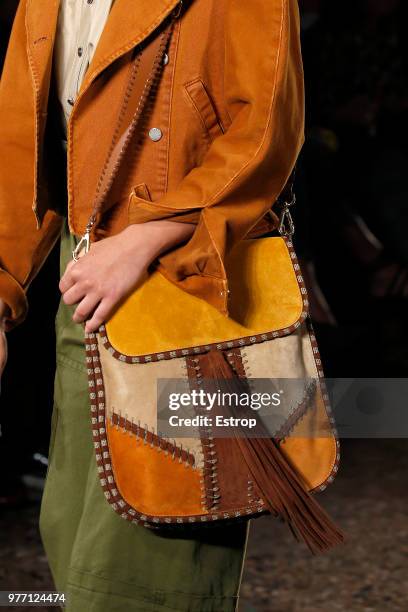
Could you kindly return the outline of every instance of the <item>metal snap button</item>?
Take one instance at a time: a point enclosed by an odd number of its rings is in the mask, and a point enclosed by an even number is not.
[[[158,128],[155,127],[150,129],[149,134],[150,139],[155,142],[159,141],[162,137],[162,131]]]
[[[167,53],[166,52],[163,58],[163,64],[166,65],[169,63],[169,57]]]

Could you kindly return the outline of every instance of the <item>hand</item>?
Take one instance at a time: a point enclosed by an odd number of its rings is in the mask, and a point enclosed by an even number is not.
[[[90,251],[77,261],[69,263],[59,285],[64,301],[67,305],[78,304],[73,315],[73,319],[77,324],[86,321],[85,332],[94,332],[110,317],[114,310],[145,278],[149,266],[160,253],[190,237],[194,230],[195,225],[166,221],[154,221],[143,224],[131,225],[120,233],[92,244]]]
[[[9,309],[7,305],[0,298],[0,378],[7,362],[7,341],[5,332],[6,328],[6,324],[7,316],[9,313]]]

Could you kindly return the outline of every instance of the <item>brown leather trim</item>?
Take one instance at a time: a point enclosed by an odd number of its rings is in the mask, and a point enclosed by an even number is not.
[[[251,505],[255,503],[259,505],[263,503],[260,496],[254,494],[254,484],[250,481],[246,465],[237,447],[231,438],[214,438],[212,434],[212,428],[206,428],[200,427],[200,432],[204,462],[203,478],[202,482],[203,490],[203,508],[210,512],[227,512],[232,507],[239,507],[245,504]],[[201,355],[193,358],[186,358],[187,370],[191,388],[199,390],[203,379],[207,377],[205,365]],[[241,355],[239,350],[228,351],[227,357],[232,367],[238,376],[245,377],[245,373]],[[211,413],[213,418],[217,415],[216,410]]]
[[[207,506],[212,512],[214,508],[220,511],[227,511],[232,507],[239,507],[245,504],[253,503],[253,484],[250,479],[246,463],[234,438],[229,437],[223,438],[213,437],[211,428],[204,433],[207,437],[203,443],[204,454],[209,464],[215,460],[216,464],[212,466],[213,472],[212,477],[209,482],[205,480],[207,499]],[[212,378],[207,369],[207,355],[201,355],[193,359],[194,367],[188,370],[190,378],[199,387],[200,381]],[[233,372],[240,378],[245,378],[245,371],[243,366],[241,354],[239,349],[224,352]],[[224,415],[227,410],[220,407],[214,406],[211,415],[213,419],[218,415]],[[258,495],[257,502],[262,503]]]
[[[248,378],[247,375],[245,365],[246,362],[242,353],[241,349],[234,349],[227,350],[226,356],[231,366],[239,378]],[[253,482],[249,473],[247,473],[246,486],[245,484],[247,499],[248,504],[258,503],[256,504],[262,503],[262,498],[261,493]],[[246,463],[245,465],[245,471],[246,469]]]

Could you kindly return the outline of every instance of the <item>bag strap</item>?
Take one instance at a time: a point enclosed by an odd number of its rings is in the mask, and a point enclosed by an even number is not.
[[[180,15],[184,2],[181,0],[170,15],[170,22],[160,35],[156,37],[138,53],[131,65],[122,103],[110,148],[100,176],[97,185],[92,212],[83,235],[72,254],[76,262],[81,251],[89,252],[91,231],[95,227],[98,215],[101,211],[114,181],[130,142],[138,124],[149,95],[163,65],[165,53],[176,21]]]

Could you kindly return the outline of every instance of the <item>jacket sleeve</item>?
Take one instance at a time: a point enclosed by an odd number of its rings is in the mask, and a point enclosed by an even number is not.
[[[0,84],[0,296],[7,304],[11,311],[9,328],[23,320],[27,310],[26,291],[30,282],[38,271],[57,239],[61,228],[61,218],[54,213],[48,211],[41,229],[37,229],[36,219],[31,207],[33,200],[35,178],[34,173],[36,122],[32,97],[34,93],[27,52],[25,22],[26,0],[20,0],[8,48]]]
[[[216,138],[209,148],[202,164],[191,171],[174,190],[167,192],[159,201],[152,203],[132,195],[135,200],[136,223],[165,218],[183,221],[196,220],[198,226],[189,242],[162,256],[159,268],[166,276],[187,291],[200,295],[226,314],[228,286],[224,264],[225,256],[235,243],[245,237],[270,208],[282,191],[293,169],[304,140],[304,90],[298,6],[297,0],[229,0],[226,22],[225,83],[226,106],[232,121],[225,134]]]

